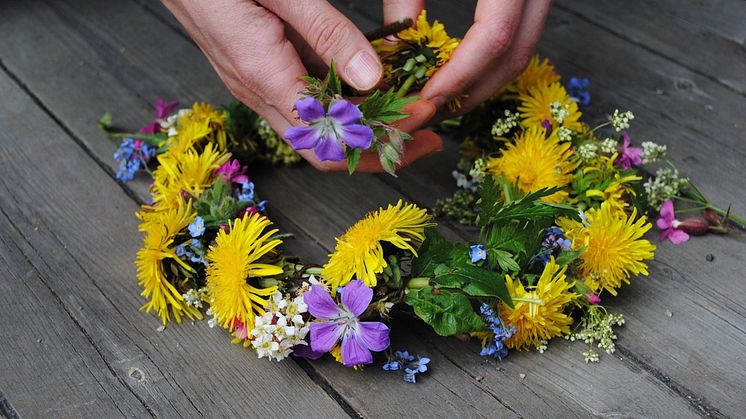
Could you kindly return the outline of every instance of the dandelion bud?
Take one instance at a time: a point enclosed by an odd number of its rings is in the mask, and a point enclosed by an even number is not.
[[[703,235],[707,233],[709,229],[710,224],[707,219],[701,218],[690,218],[680,222],[676,228],[685,232],[691,235]]]

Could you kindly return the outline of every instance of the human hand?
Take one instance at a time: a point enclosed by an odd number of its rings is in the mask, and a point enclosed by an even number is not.
[[[203,52],[233,95],[264,117],[277,132],[281,133],[298,122],[292,107],[306,86],[299,78],[308,74],[299,51],[311,61],[326,63],[334,61],[339,69],[339,76],[349,85],[359,91],[370,90],[378,84],[382,76],[382,66],[373,48],[356,26],[325,0],[305,0],[301,2],[277,0],[213,0],[208,2],[197,0],[162,0],[186,29]],[[402,162],[410,162],[443,147],[438,136],[432,133],[418,132],[408,146]],[[421,101],[413,106],[412,116],[401,123],[400,128],[412,130],[421,125],[435,113],[433,106]],[[319,170],[347,170],[346,162],[321,162],[310,149],[299,153]],[[375,156],[366,153],[358,166],[360,171],[383,171]],[[285,35],[291,33],[292,41]]]
[[[465,113],[494,95],[498,89],[509,82],[523,70],[530,60],[540,37],[552,0],[479,0],[476,9],[474,23],[469,30],[449,61],[427,82],[420,93],[421,97],[432,102],[440,110],[435,120],[443,119]],[[384,0],[384,21],[388,24],[407,17],[415,19],[424,7],[425,0]],[[455,113],[443,108],[447,103],[461,95],[461,106]]]

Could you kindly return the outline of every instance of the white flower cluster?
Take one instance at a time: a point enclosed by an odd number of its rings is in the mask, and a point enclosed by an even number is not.
[[[203,302],[206,301],[207,295],[207,287],[202,287],[204,288],[196,289],[192,288],[182,295],[185,301],[188,306],[194,307],[199,309],[203,307]]]
[[[562,142],[568,142],[572,140],[572,136],[573,132],[571,129],[564,127],[559,127],[557,131],[557,135],[559,140]]]
[[[684,177],[680,177],[677,170],[668,168],[657,169],[656,176],[649,179],[642,185],[647,195],[649,205],[658,211],[663,202],[676,196],[680,193],[683,187],[688,183],[688,179]]]
[[[607,138],[602,141],[601,142],[600,149],[602,153],[607,154],[612,154],[616,152],[618,148],[618,143],[615,139],[611,138]]]
[[[563,106],[560,102],[555,101],[550,104],[550,114],[552,118],[556,121],[558,125],[562,125],[565,119],[570,113],[568,104]]]
[[[580,158],[586,162],[594,159],[598,157],[598,144],[591,142],[583,144],[578,147],[577,152]]]
[[[496,137],[500,137],[505,135],[518,125],[518,121],[520,117],[520,114],[506,109],[504,112],[505,118],[499,118],[494,124],[491,131],[492,135]]]
[[[666,157],[667,146],[658,144],[651,141],[646,141],[641,144],[643,151],[642,161],[646,164],[656,162]]]
[[[179,133],[176,128],[178,121],[182,118],[192,113],[192,109],[188,108],[183,108],[185,109],[181,109],[176,113],[171,115],[164,120],[160,120],[159,123],[162,129],[167,131],[169,137],[175,136]]]
[[[588,351],[583,353],[586,363],[599,361],[598,353],[593,350],[594,343],[599,349],[603,350],[608,354],[613,354],[615,351],[615,341],[617,338],[613,330],[613,326],[621,326],[626,322],[621,314],[608,313],[602,306],[593,306],[581,321],[582,328],[579,332],[571,333],[567,338],[572,341],[580,340],[589,345]]]
[[[541,340],[536,348],[539,353],[543,354],[547,349],[548,342],[545,340]]]
[[[620,112],[617,108],[613,114],[611,118],[611,123],[614,129],[618,132],[622,131],[630,127],[630,123],[634,118],[632,111]]]
[[[480,159],[475,160],[472,167],[469,171],[469,174],[472,178],[474,182],[478,183],[482,183],[482,182],[486,176],[486,172],[487,164],[486,160],[482,158],[478,158]]]
[[[306,344],[305,338],[309,331],[309,324],[303,318],[303,314],[308,311],[302,295],[291,300],[289,296],[284,296],[279,290],[269,299],[265,315],[256,318],[255,326],[251,333],[252,338],[251,345],[257,352],[259,358],[266,357],[271,360],[279,361],[289,356],[294,346]]]

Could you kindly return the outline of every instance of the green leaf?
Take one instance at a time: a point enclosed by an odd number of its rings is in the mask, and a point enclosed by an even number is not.
[[[496,297],[512,307],[512,301],[505,284],[504,276],[500,273],[484,269],[478,266],[473,265],[470,261],[458,261],[449,266],[443,265],[438,265],[435,270],[432,282],[442,287],[449,288],[462,288],[464,292],[472,296],[481,297]]]
[[[112,115],[108,112],[106,112],[98,121],[98,125],[101,130],[105,132],[107,132],[112,122]]]
[[[462,254],[469,255],[466,246],[447,241],[434,227],[425,229],[425,238],[418,251],[418,257],[413,259],[411,269],[412,277],[434,277],[436,266],[446,264],[457,256]]]
[[[348,147],[346,150],[347,159],[348,167],[348,172],[350,175],[354,173],[359,163],[362,153],[363,149]]]
[[[484,329],[484,324],[481,318],[474,310],[467,296],[460,293],[443,289],[434,290],[433,288],[427,287],[414,292],[409,292],[404,301],[413,308],[416,315],[432,327],[436,333],[442,336],[448,336],[460,333],[466,333]]]
[[[559,265],[568,265],[582,255],[585,251],[587,247],[583,247],[576,250],[563,250],[557,257],[555,262]]]
[[[515,273],[520,271],[520,267],[514,258],[512,254],[504,250],[496,249],[489,248],[487,252],[488,254],[488,259],[492,264],[497,263],[503,271],[508,272]]]
[[[401,112],[406,105],[418,99],[416,96],[400,98],[396,97],[396,92],[392,89],[384,93],[377,91],[368,97],[358,105],[366,120],[378,121],[385,124],[389,124],[395,121],[408,117],[409,114]]]
[[[329,72],[324,82],[326,88],[332,97],[338,95],[342,95],[342,89],[341,82],[337,74],[335,68],[335,62],[331,60]]]

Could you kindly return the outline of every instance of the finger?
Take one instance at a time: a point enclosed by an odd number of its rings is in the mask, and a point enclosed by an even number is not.
[[[340,76],[347,84],[360,91],[366,91],[375,87],[381,80],[383,73],[381,62],[370,43],[354,24],[325,0],[308,0],[298,1],[276,0],[261,0],[261,3],[285,21],[299,33],[326,64],[333,61],[338,65]]]
[[[408,117],[395,122],[394,125],[399,129],[405,132],[410,133],[419,128],[432,118],[436,111],[435,107],[431,102],[424,100],[417,100],[410,103],[402,110],[403,113],[408,114]]]
[[[477,5],[474,24],[469,30],[449,61],[427,82],[422,91],[422,97],[431,101],[439,108],[463,92],[477,80],[481,74],[490,69],[494,62],[509,49],[520,21],[523,7],[523,0],[517,0],[505,1],[501,0],[480,0]]]
[[[463,114],[467,112],[493,96],[503,86],[508,83],[519,74],[529,62],[542,33],[545,22],[551,6],[551,0],[527,0],[521,23],[515,38],[514,45],[506,55],[498,61],[494,71],[487,73],[466,92],[466,97],[462,102],[462,107],[455,112],[442,112],[437,115],[432,122],[436,122],[440,120]]]
[[[310,75],[319,78],[324,78],[329,69],[328,63],[325,63],[316,53],[303,37],[290,26],[286,24],[285,27],[286,36],[295,47],[298,54]]]
[[[383,6],[384,24],[388,24],[396,22],[406,18],[410,18],[415,22],[425,5],[425,0],[383,0]]]

